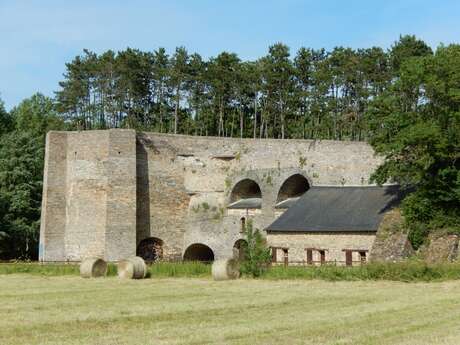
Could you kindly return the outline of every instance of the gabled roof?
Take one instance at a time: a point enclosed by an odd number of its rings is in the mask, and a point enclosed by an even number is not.
[[[391,186],[341,187],[312,187],[293,205],[286,210],[279,218],[265,229],[270,232],[342,232],[377,231],[384,213],[399,203],[403,195],[397,185]]]
[[[289,208],[297,202],[300,198],[301,197],[293,197],[284,200],[276,204],[275,207],[277,209],[287,209]]]
[[[262,204],[262,199],[260,198],[244,198],[246,199],[241,199],[236,201],[232,203],[228,206],[228,209],[260,209]]]

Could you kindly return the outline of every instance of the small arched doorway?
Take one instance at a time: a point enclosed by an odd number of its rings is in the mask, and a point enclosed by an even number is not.
[[[183,257],[184,261],[199,261],[209,263],[213,261],[214,261],[214,254],[212,250],[207,246],[203,244],[199,243],[197,243],[190,245],[185,251]]]
[[[142,240],[137,247],[136,255],[141,257],[147,262],[154,262],[163,259],[163,241],[158,238],[152,237]]]
[[[244,261],[246,257],[246,252],[245,250],[247,246],[247,241],[243,239],[240,239],[236,241],[233,247],[233,256],[234,258],[239,260],[240,261]]]

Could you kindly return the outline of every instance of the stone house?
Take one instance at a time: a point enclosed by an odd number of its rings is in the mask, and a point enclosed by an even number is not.
[[[385,213],[399,203],[401,196],[398,186],[325,186],[313,187],[306,192],[269,226],[265,229],[267,233],[267,242],[272,247],[273,262],[278,264],[301,265],[319,265],[324,264],[353,265],[367,262],[371,250],[374,243],[377,231]]]

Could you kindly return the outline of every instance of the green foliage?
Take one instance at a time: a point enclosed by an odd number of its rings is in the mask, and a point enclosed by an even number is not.
[[[63,130],[65,126],[63,120],[56,110],[54,100],[39,93],[37,93],[31,97],[22,101],[18,106],[12,109],[11,115],[14,120],[16,130],[22,132],[26,132],[35,137],[44,137],[49,130]]]
[[[395,181],[413,191],[405,200],[402,207],[410,232],[410,237],[415,247],[419,246],[429,232],[448,227],[455,228],[460,227],[460,88],[460,45],[451,45],[447,47],[440,46],[433,56],[427,50],[411,58],[402,59],[398,76],[393,85],[384,92],[372,103],[368,116],[371,132],[371,143],[377,152],[385,156],[385,162],[377,170],[372,179],[377,182]]]
[[[13,129],[14,124],[12,119],[9,113],[5,110],[3,101],[0,98],[0,138],[3,134],[7,133]]]
[[[299,159],[299,165],[302,170],[305,166],[307,162],[306,159],[306,157],[300,156]]]
[[[24,259],[32,259],[37,258],[40,213],[42,189],[44,153],[44,142],[46,131],[53,129],[62,129],[64,125],[62,120],[54,110],[54,104],[52,100],[40,94],[37,94],[25,100],[11,111],[10,119],[12,123],[4,128],[9,128],[9,132],[3,133],[0,137],[0,258],[5,259],[15,258]]]
[[[33,136],[28,132],[19,132],[15,131],[0,137],[0,222],[4,235],[0,242],[0,258],[13,258],[30,259],[37,258],[39,224],[42,187],[42,177],[44,154],[44,149],[42,140]]]
[[[253,277],[259,277],[266,269],[271,260],[270,249],[267,247],[266,242],[262,235],[258,229],[254,230],[253,229],[252,221],[250,220],[245,224],[244,235],[245,241],[242,242],[241,247],[242,250],[245,254],[245,258],[241,264],[241,271],[243,274],[250,275]]]
[[[365,265],[352,267],[326,265],[322,266],[312,267],[290,266],[286,267],[282,266],[273,266],[261,276],[265,279],[305,279],[310,280],[317,279],[331,281],[347,281],[370,280],[385,280],[409,282],[430,281],[440,281],[460,279],[460,263],[428,264],[424,262],[414,261],[394,263],[370,263]]]
[[[128,49],[118,52],[108,51],[99,55],[87,50],[66,65],[66,72],[57,95],[58,110],[62,116],[78,129],[125,127],[163,132],[234,137],[341,139],[362,140],[366,138],[367,126],[363,116],[370,101],[387,87],[392,77],[390,54],[377,47],[354,50],[350,48],[337,47],[330,51],[301,48],[292,59],[289,48],[280,42],[270,46],[266,55],[255,61],[242,61],[235,53],[224,52],[205,61],[199,54],[190,54],[182,47],[177,48],[172,56],[168,55],[163,47],[151,53]],[[411,49],[400,49],[405,57]]]
[[[211,265],[200,262],[186,261],[188,262],[159,262],[152,264],[149,268],[150,275],[152,278],[167,277],[211,277]]]

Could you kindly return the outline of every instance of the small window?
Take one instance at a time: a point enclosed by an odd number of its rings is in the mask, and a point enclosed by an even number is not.
[[[311,249],[307,249],[306,251],[307,259],[307,263],[308,265],[312,265],[313,263],[313,250]]]
[[[361,264],[362,264],[366,263],[367,259],[366,257],[366,253],[365,251],[361,251],[359,252],[360,258]]]
[[[277,262],[277,252],[278,248],[276,247],[271,247],[272,255],[272,262],[275,263]]]
[[[283,249],[284,259],[284,265],[287,266],[288,266],[289,261],[288,256],[288,248],[283,248],[282,251]]]
[[[325,250],[319,250],[320,257],[320,261],[321,265],[324,265],[326,260],[326,257]]]
[[[243,217],[242,216],[241,221],[240,233],[244,233],[246,229],[246,219],[247,218]]]
[[[346,266],[352,266],[352,253],[354,253],[350,250],[346,250],[345,253],[345,260]]]

